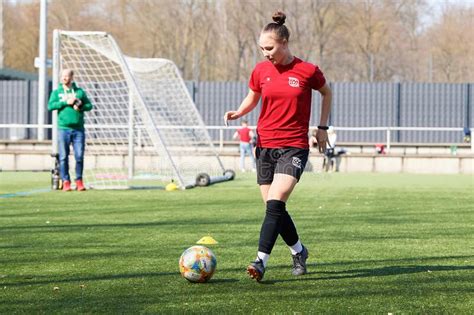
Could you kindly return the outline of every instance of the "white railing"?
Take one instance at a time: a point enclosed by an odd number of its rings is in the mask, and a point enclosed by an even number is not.
[[[387,152],[390,152],[391,144],[391,137],[392,131],[440,131],[455,132],[453,131],[459,132],[459,131],[463,132],[465,128],[453,127],[334,127],[335,132],[339,130],[342,131],[385,131],[386,135],[386,146]],[[474,152],[474,143],[471,139],[471,152]],[[474,128],[470,129],[472,135]]]
[[[465,128],[455,127],[334,127],[334,131],[385,131],[386,135],[386,143],[385,143],[387,151],[389,152],[392,144],[391,135],[393,131],[430,131],[459,132],[463,132]],[[224,130],[234,130],[240,127],[236,126],[231,126],[227,127],[223,126],[205,126],[205,129],[210,130],[219,130],[219,136],[218,145],[220,150],[222,150],[224,146]],[[52,129],[54,125],[48,124],[49,125],[29,124],[0,124],[0,128],[10,129],[15,128],[27,128],[40,129],[38,128]],[[87,125],[86,123],[85,128],[104,128],[127,129],[130,127],[126,125]],[[200,126],[156,126],[160,129],[198,129],[203,128]],[[471,137],[471,152],[474,152],[474,142]],[[474,128],[470,128],[471,136],[474,132]],[[140,132],[141,126],[136,126],[138,132]],[[310,126],[310,130],[317,128],[317,126]],[[249,126],[249,128],[255,129],[255,126]]]

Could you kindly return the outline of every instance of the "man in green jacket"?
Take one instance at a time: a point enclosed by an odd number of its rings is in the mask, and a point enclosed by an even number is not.
[[[58,139],[60,167],[60,175],[63,182],[63,191],[71,191],[71,183],[69,173],[69,167],[68,163],[69,159],[70,145],[73,145],[75,161],[76,161],[76,189],[83,192],[85,189],[82,177],[84,161],[85,136],[84,125],[84,111],[90,111],[93,107],[84,90],[76,86],[73,80],[74,72],[69,69],[62,70],[61,79],[62,84],[55,90],[51,94],[48,105],[48,111],[58,110]]]

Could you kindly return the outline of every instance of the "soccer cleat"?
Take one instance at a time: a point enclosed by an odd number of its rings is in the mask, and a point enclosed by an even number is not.
[[[71,190],[71,185],[70,181],[67,180],[63,182],[63,185],[62,190],[65,191],[71,191],[72,189]]]
[[[263,277],[265,272],[265,268],[263,264],[263,261],[259,259],[257,259],[257,260],[251,263],[250,264],[247,268],[247,272],[251,278],[256,280],[257,281],[261,281]]]
[[[83,181],[81,180],[76,180],[76,189],[79,191],[84,191],[87,189],[84,186]]]
[[[298,276],[306,274],[307,270],[306,269],[306,261],[309,255],[307,249],[303,245],[303,250],[299,253],[295,255],[292,255],[293,261],[293,265],[292,274],[296,276]]]

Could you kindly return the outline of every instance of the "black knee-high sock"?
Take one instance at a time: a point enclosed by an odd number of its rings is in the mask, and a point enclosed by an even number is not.
[[[285,202],[278,200],[268,200],[266,207],[266,213],[261,229],[260,233],[259,246],[258,251],[265,253],[270,254],[272,250],[278,236],[280,232],[281,224],[281,220],[283,215],[286,211],[286,207]]]
[[[281,218],[281,223],[280,234],[285,242],[288,246],[292,246],[296,244],[299,239],[296,228],[288,212],[285,210]]]

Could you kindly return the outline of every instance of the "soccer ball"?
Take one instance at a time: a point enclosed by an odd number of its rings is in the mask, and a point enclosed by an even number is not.
[[[217,262],[216,258],[213,252],[208,248],[204,246],[192,246],[184,251],[181,256],[179,260],[179,268],[182,276],[186,279],[191,282],[206,282],[211,279],[214,273],[216,268]]]

